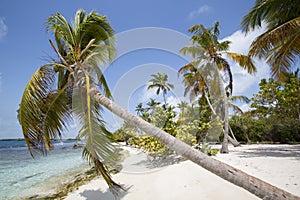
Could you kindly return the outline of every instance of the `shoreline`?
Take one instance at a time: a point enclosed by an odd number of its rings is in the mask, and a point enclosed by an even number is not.
[[[153,199],[154,197],[158,200],[172,199],[176,200],[181,198],[190,199],[198,198],[211,199],[223,197],[232,198],[238,194],[245,199],[254,200],[259,198],[247,191],[213,174],[188,160],[184,160],[177,156],[161,162],[150,160],[145,153],[138,149],[124,146],[123,149],[131,153],[122,163],[123,167],[121,172],[113,175],[113,179],[128,187],[128,191],[123,193],[120,198],[125,200],[130,199]],[[230,154],[217,154],[214,158],[244,171],[245,172],[261,179],[294,194],[300,196],[300,172],[296,170],[300,168],[300,145],[287,145],[254,144],[250,145],[243,145],[240,147],[234,147],[230,146]],[[53,193],[48,193],[48,195],[30,196],[34,198],[61,199],[71,200],[84,199],[92,200],[101,197],[106,200],[115,199],[109,190],[104,180],[96,175],[86,177],[85,172],[80,173],[81,175],[71,181],[66,183]],[[214,193],[219,188],[224,192]],[[149,197],[149,187],[152,193]]]

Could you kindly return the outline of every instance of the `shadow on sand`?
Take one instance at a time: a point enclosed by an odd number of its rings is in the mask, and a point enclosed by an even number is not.
[[[251,148],[247,150],[238,152],[237,155],[247,158],[248,157],[293,157],[298,160],[300,160],[300,145],[277,145],[275,146],[267,146],[259,148]]]
[[[120,196],[115,197],[109,190],[107,190],[104,192],[100,190],[85,190],[84,192],[80,193],[80,196],[85,198],[89,200],[118,200],[125,196],[127,193],[128,195],[128,189],[130,188],[127,188],[126,191],[121,191],[119,195]]]
[[[135,165],[142,165],[149,169],[152,169],[164,167],[175,164],[179,163],[186,160],[186,159],[178,155],[174,154],[170,155],[168,155],[168,156],[164,158],[160,157],[156,158],[148,157],[148,159],[144,160],[142,160],[134,164]]]

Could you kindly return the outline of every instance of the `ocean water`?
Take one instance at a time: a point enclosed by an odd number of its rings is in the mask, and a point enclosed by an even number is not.
[[[88,168],[88,164],[82,159],[81,155],[82,149],[73,149],[74,141],[62,141],[54,143],[54,150],[50,151],[47,156],[40,156],[33,158],[31,157],[24,141],[19,141],[16,140],[12,141],[0,141],[0,200],[13,199],[18,199],[29,194],[36,193],[49,190],[53,186],[62,182],[68,177],[74,175],[84,168]]]

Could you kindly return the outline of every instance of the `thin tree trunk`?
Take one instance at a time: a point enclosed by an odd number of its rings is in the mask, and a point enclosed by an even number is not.
[[[165,110],[167,105],[166,100],[165,93],[163,91],[163,97],[165,105]]]
[[[238,142],[235,137],[233,132],[229,124],[229,130],[233,138],[236,142]]]
[[[228,141],[235,147],[240,146],[240,143],[235,140],[229,136],[228,137]]]
[[[97,102],[98,102],[109,110],[113,113],[127,121],[130,124],[142,130],[146,133],[156,138],[183,157],[188,159],[211,172],[232,183],[245,189],[261,198],[271,200],[277,199],[294,200],[300,200],[300,198],[290,193],[285,191],[259,179],[247,174],[244,172],[231,166],[214,159],[199,151],[191,147],[185,143],[179,140],[167,133],[145,121],[133,114],[124,109],[107,98],[103,95],[97,90],[93,89],[91,93]]]
[[[236,139],[230,126],[229,124],[229,130],[233,138],[232,139],[229,135],[228,138],[229,142],[233,144],[234,147],[240,146],[240,144]]]
[[[224,109],[224,132],[223,130],[224,136],[221,149],[220,152],[223,153],[229,153],[228,144],[228,128],[229,124],[228,107],[227,96],[222,95],[220,95],[224,97],[223,101]],[[222,91],[225,89],[221,88],[221,92]]]
[[[233,139],[228,136],[228,128],[229,124],[228,117],[228,105],[227,98],[224,98],[223,102],[224,112],[224,128],[223,133],[224,135],[222,145],[220,152],[223,153],[229,153],[228,144],[228,140],[235,146],[237,144]],[[209,99],[206,93],[204,94],[210,108],[214,115],[217,115],[216,112],[211,104]],[[223,86],[220,86],[220,91],[224,93],[224,90],[225,89],[221,88]],[[225,97],[227,96],[221,95]]]

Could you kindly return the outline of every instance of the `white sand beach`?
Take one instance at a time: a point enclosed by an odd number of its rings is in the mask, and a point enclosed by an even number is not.
[[[119,197],[123,200],[179,200],[184,199],[188,200],[197,199],[235,199],[250,200],[261,199],[241,188],[213,174],[190,161],[183,161],[178,157],[169,158],[163,162],[152,161],[141,151],[126,147],[130,152],[130,156],[124,161],[123,168],[121,172],[113,176],[115,181],[121,183],[130,188]],[[300,145],[244,145],[236,148],[230,146],[230,154],[218,154],[215,158],[233,166],[294,194],[300,196]],[[67,195],[66,200],[79,200],[83,199],[92,200],[111,200],[115,199],[109,190],[105,182],[100,179],[96,179],[80,187],[75,191]]]

